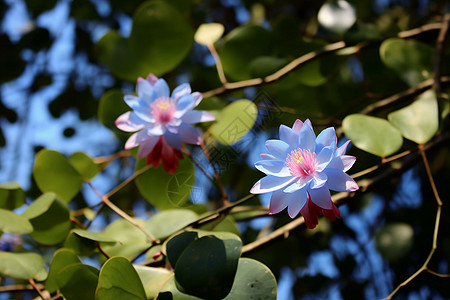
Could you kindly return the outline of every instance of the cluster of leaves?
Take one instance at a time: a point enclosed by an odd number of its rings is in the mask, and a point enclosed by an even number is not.
[[[222,7],[218,0],[207,3],[180,0],[130,1],[110,1],[110,12],[100,14],[92,1],[73,0],[70,5],[71,16],[76,22],[77,54],[85,53],[102,74],[112,74],[115,79],[98,103],[87,86],[80,88],[73,83],[78,76],[95,85],[89,74],[69,73],[66,90],[50,104],[49,110],[56,118],[70,108],[77,108],[81,119],[95,119],[111,130],[122,143],[128,137],[114,126],[114,119],[129,109],[123,101],[123,93],[138,76],[163,75],[171,85],[181,78],[190,78],[194,90],[203,92],[204,99],[197,109],[212,111],[217,121],[205,125],[205,143],[202,154],[192,148],[186,149],[176,175],[166,174],[161,167],[154,169],[137,159],[135,151],[121,151],[106,157],[93,158],[82,152],[67,155],[44,148],[36,154],[32,174],[34,187],[26,192],[15,181],[0,184],[0,233],[21,235],[24,241],[9,251],[0,250],[0,277],[14,279],[19,283],[28,281],[42,298],[89,299],[246,299],[250,298],[275,299],[280,269],[286,265],[294,269],[306,265],[308,255],[319,249],[327,249],[333,235],[346,236],[359,241],[355,230],[344,220],[329,225],[325,220],[311,233],[301,228],[303,219],[290,220],[285,216],[273,217],[273,223],[262,230],[246,228],[247,220],[267,215],[267,208],[255,197],[248,196],[249,187],[262,175],[247,166],[246,159],[257,136],[299,118],[310,118],[317,127],[335,126],[339,134],[351,139],[355,147],[352,151],[357,158],[355,177],[361,188],[357,194],[341,193],[332,197],[353,212],[363,210],[373,192],[391,198],[401,173],[410,166],[425,166],[423,173],[433,188],[422,190],[426,202],[417,210],[384,211],[371,229],[376,234],[377,248],[398,274],[392,286],[405,280],[405,269],[415,277],[424,270],[435,276],[427,283],[445,297],[450,296],[444,289],[448,275],[439,273],[438,266],[449,262],[448,218],[444,213],[446,204],[438,195],[448,195],[448,149],[442,147],[449,139],[447,117],[449,109],[448,68],[444,63],[450,56],[450,48],[445,38],[449,23],[449,17],[435,14],[442,11],[442,3],[430,1],[428,14],[415,24],[416,10],[392,6],[379,15],[371,11],[372,1],[332,1],[324,3],[292,3],[288,1],[242,1],[251,15],[248,23],[241,25],[229,19],[239,7]],[[0,62],[8,71],[1,74],[0,83],[11,81],[24,71],[25,65],[19,50],[45,51],[53,41],[45,28],[35,28],[14,44],[5,33],[0,36],[0,45],[10,53]],[[117,185],[107,193],[95,181],[117,161],[124,170],[131,164],[135,173],[126,179],[121,176],[110,178]],[[297,281],[296,294],[316,293],[331,283],[317,275],[309,283],[308,278]],[[196,175],[211,180],[211,187],[201,191],[208,197],[207,203],[196,203],[193,198]],[[365,282],[353,280],[358,283],[342,283],[343,295],[352,298],[363,298]],[[36,17],[53,7],[57,1],[36,2],[26,1],[31,15]],[[357,261],[353,258],[335,256],[335,262],[350,279]],[[112,29],[95,43],[89,33],[89,25],[108,24]],[[50,83],[50,74],[37,74],[29,93],[34,93]],[[132,21],[130,34],[123,36],[118,18],[121,13]],[[1,105],[0,117],[15,123],[17,113]],[[98,204],[89,206],[87,189],[98,195]],[[151,212],[144,218],[136,217],[138,203]],[[99,230],[91,226],[100,219],[107,224]],[[435,154],[431,168],[425,155],[430,151]],[[215,60],[215,66],[203,63],[210,54]],[[222,24],[204,25],[211,18]]]

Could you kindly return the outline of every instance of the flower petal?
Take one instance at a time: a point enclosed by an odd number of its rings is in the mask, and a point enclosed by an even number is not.
[[[280,212],[285,209],[288,205],[288,198],[285,193],[284,193],[280,190],[273,192],[270,200],[269,209],[269,214],[275,214]]]
[[[270,140],[266,141],[265,145],[269,152],[278,159],[282,161],[285,161],[288,153],[289,153],[290,146],[286,143],[280,140]]]
[[[287,186],[283,191],[283,192],[288,193],[292,193],[309,185],[313,178],[312,176],[308,176],[306,177],[296,178],[297,181],[292,184]]]
[[[344,154],[345,154],[345,153],[347,149],[347,147],[351,141],[349,140],[347,141],[337,149],[336,148],[335,154],[336,156],[340,156]]]
[[[162,98],[169,98],[170,96],[170,91],[169,87],[167,83],[164,79],[158,79],[153,87],[153,99]]]
[[[180,150],[181,148],[181,138],[179,134],[175,134],[168,131],[164,134],[164,139],[169,146],[176,149]]]
[[[334,157],[328,165],[327,168],[333,168],[341,170],[345,172],[347,171],[352,167],[356,160],[356,157],[347,155],[344,155],[340,156]]]
[[[142,158],[148,155],[154,148],[156,144],[159,139],[159,136],[148,136],[148,138],[144,140],[140,143],[140,146],[138,152],[138,157],[141,158]]]
[[[278,159],[274,156],[270,154],[262,153],[261,155],[260,153],[260,158],[263,160],[276,160]]]
[[[194,98],[194,103],[195,103],[194,107],[195,107],[200,103],[203,98],[203,95],[202,94],[198,92],[195,92],[191,94]]]
[[[147,128],[147,134],[150,135],[155,135],[159,136],[164,134],[166,130],[165,126],[164,126],[161,124],[154,124],[156,125]]]
[[[187,111],[192,110],[195,106],[195,101],[194,97],[190,94],[186,95],[184,95],[178,99],[177,103],[176,104],[176,110],[174,113],[174,117],[179,118],[181,118]]]
[[[288,213],[291,218],[293,218],[297,216],[306,203],[307,197],[307,193],[306,188],[297,191],[293,193],[287,194],[286,193],[288,200]]]
[[[192,126],[192,125],[184,123],[182,123],[179,128],[179,134],[181,138],[182,141],[191,144],[199,145],[202,141],[202,134],[200,129]]]
[[[146,130],[142,130],[142,131],[137,132],[130,136],[126,142],[125,147],[126,150],[136,147],[145,141],[145,140],[151,138],[147,135]]]
[[[317,136],[316,143],[315,153],[319,153],[324,147],[329,147],[333,149],[337,148],[336,147],[337,139],[334,127],[330,127],[325,129]]]
[[[299,134],[301,130],[301,129],[303,126],[303,122],[301,120],[297,119],[294,123],[292,127],[292,130],[297,134]]]
[[[128,132],[134,132],[140,130],[145,127],[147,123],[138,117],[134,112],[130,111],[123,114],[116,119],[115,124],[120,130]]]
[[[355,191],[359,189],[359,188],[356,182],[348,175],[342,171],[338,169],[330,168],[328,168],[323,171],[327,174],[328,178],[326,185],[329,189],[336,191],[344,192],[345,191]]]
[[[153,87],[156,83],[158,81],[158,77],[157,77],[153,74],[150,73],[147,77],[146,79],[150,84]]]
[[[182,117],[182,121],[189,124],[195,123],[202,122],[212,121],[215,120],[215,116],[211,113],[207,111],[203,111],[193,110],[191,111],[187,111]]]
[[[329,164],[333,158],[334,154],[334,148],[332,148],[326,147],[322,149],[318,155],[317,154],[316,160],[318,164],[316,167],[316,171],[320,172],[324,170]]]
[[[191,92],[191,88],[189,84],[187,83],[183,83],[175,88],[172,93],[172,99],[174,99],[176,100],[182,96],[186,94],[190,94]]]
[[[326,174],[322,172],[315,172],[315,174],[311,183],[310,186],[311,189],[315,189],[323,187],[326,183],[328,178]]]
[[[298,134],[296,134],[294,130],[284,125],[280,125],[279,131],[279,135],[280,139],[290,145],[292,149],[297,149],[298,147]]]
[[[331,196],[327,186],[323,186],[323,187],[315,189],[308,189],[308,192],[310,195],[312,202],[323,209],[332,209],[332,205]]]
[[[284,162],[277,160],[262,160],[255,163],[255,167],[260,171],[265,173],[268,175],[273,175],[279,177],[284,177],[291,176],[289,169]]]
[[[250,191],[251,193],[255,194],[259,194],[276,191],[282,188],[295,180],[295,178],[293,177],[278,177],[270,175],[264,177],[257,182],[255,184]]]
[[[300,149],[306,149],[312,151],[310,152],[314,152],[315,148],[315,143],[316,137],[311,125],[309,119],[305,121],[304,125],[300,131],[299,136],[298,144]]]
[[[150,100],[153,92],[153,88],[149,82],[148,81],[141,78],[141,80],[138,80],[136,88],[136,92],[137,92],[139,98],[143,99]]]

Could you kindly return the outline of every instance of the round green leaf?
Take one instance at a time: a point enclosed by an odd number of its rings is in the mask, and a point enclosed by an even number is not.
[[[130,108],[123,99],[124,95],[121,91],[116,89],[113,89],[106,92],[101,98],[99,103],[98,112],[98,117],[101,123],[108,128],[113,130],[118,135],[125,137],[129,135],[118,129],[115,125],[115,120],[122,114],[130,110]]]
[[[355,146],[365,151],[381,157],[385,157],[394,153],[400,149],[402,145],[403,139],[399,131],[386,120],[380,118],[358,114],[353,114],[344,118],[342,125],[346,136],[350,139]]]
[[[29,219],[34,229],[30,236],[39,243],[46,245],[55,245],[65,240],[71,228],[71,223],[69,217],[69,210],[66,203],[64,203],[60,200],[52,193],[45,193],[37,199],[23,212],[23,216]]]
[[[190,194],[195,182],[195,172],[193,164],[191,160],[184,155],[184,159],[180,160],[178,169],[175,174],[169,174],[164,171],[161,165],[155,169],[152,168],[141,175],[136,179],[137,186],[142,195],[147,201],[160,210],[179,208],[186,204],[189,199]],[[136,164],[136,169],[138,170],[145,166],[145,160],[143,159]]]
[[[110,31],[102,37],[96,44],[96,50],[99,61],[107,66],[116,77],[133,82],[139,77],[143,77],[147,76],[149,71],[147,63],[141,59],[131,51],[128,40],[122,37],[116,31]]]
[[[275,72],[281,68],[287,63],[286,59],[268,56],[261,56],[252,60],[249,67],[251,76],[254,77],[264,77],[269,75]]]
[[[323,4],[318,13],[318,20],[320,24],[325,28],[336,33],[341,34],[345,32],[352,27],[356,20],[356,11],[354,7],[348,2],[344,0],[332,0]]]
[[[175,280],[175,279],[174,275],[171,275],[166,281],[162,287],[159,291],[156,298],[158,300],[172,300],[176,299],[177,300],[201,300],[201,298],[185,294],[178,290]]]
[[[223,235],[218,234],[214,235],[206,235],[195,240],[189,244],[179,257],[175,266],[175,277],[177,284],[182,292],[202,298],[209,299],[223,299],[229,292],[233,283],[242,246],[242,242],[235,235],[222,233]]]
[[[145,227],[149,232],[153,233],[154,237],[158,239],[162,240],[166,238],[170,235],[185,227],[187,225],[197,220],[199,217],[196,213],[190,210],[186,209],[171,209],[155,214],[150,220],[146,222]]]
[[[211,134],[221,143],[225,145],[231,145],[237,142],[249,131],[250,131],[256,121],[258,110],[255,104],[248,100],[242,99],[233,102],[223,109],[217,117],[217,122],[210,127]]]
[[[98,298],[95,298],[95,293],[97,285],[99,273],[98,269],[91,266],[80,263],[74,263],[64,267],[58,271],[56,279],[59,288],[63,294],[65,299],[70,300],[77,300],[81,299],[86,300],[93,300]]]
[[[98,242],[106,242],[113,243],[118,242],[112,237],[111,237],[104,233],[100,232],[96,232],[80,229],[74,229],[72,232],[82,238]]]
[[[73,167],[78,171],[81,176],[87,179],[91,179],[96,176],[98,172],[98,168],[91,157],[82,152],[77,152],[72,154],[69,158],[69,160]]]
[[[3,208],[11,210],[21,207],[25,202],[25,193],[18,182],[7,182],[0,185],[0,208]]]
[[[430,90],[420,95],[418,99],[410,105],[399,110],[393,112],[388,115],[389,121],[397,128],[398,128],[404,137],[419,144],[423,144],[429,141],[437,132],[439,124],[439,113],[437,99],[434,91]]]
[[[223,34],[225,29],[223,25],[219,23],[209,23],[207,24],[201,24],[198,28],[196,32],[195,31],[194,40],[198,43],[204,45],[211,45],[213,44],[221,38]]]
[[[225,74],[235,80],[244,80],[250,78],[250,62],[256,57],[269,55],[271,33],[267,30],[260,26],[254,25],[245,25],[235,29],[226,35],[223,46],[219,50],[221,60]]]
[[[105,262],[100,272],[96,294],[96,299],[99,300],[117,300],[115,299],[131,300],[135,299],[146,300],[146,296],[145,291],[139,276],[131,263],[125,257],[112,257]]]
[[[0,232],[7,232],[17,234],[22,234],[29,233],[33,231],[33,227],[28,219],[11,211],[0,208]]]
[[[321,70],[321,61],[317,60],[308,63],[303,66],[297,70],[293,72],[294,76],[298,79],[300,83],[305,85],[308,86],[314,87],[319,86],[323,84],[327,81],[327,77],[323,76]]]
[[[228,215],[221,221],[217,224],[211,223],[207,223],[199,228],[200,229],[206,230],[210,230],[211,226],[214,225],[213,231],[216,232],[216,231],[221,232],[229,232],[239,236],[241,235],[234,218],[229,215]]]
[[[173,70],[189,53],[193,43],[194,31],[183,15],[173,6],[163,1],[146,1],[136,11],[133,17],[133,24],[129,40],[131,48],[135,56],[145,62],[147,73],[161,74]]]
[[[26,280],[30,279],[43,280],[46,278],[47,274],[43,260],[41,256],[35,253],[13,253],[0,251],[0,276],[4,277],[8,277],[16,279]]]
[[[61,269],[69,265],[77,263],[81,263],[80,259],[79,259],[74,252],[68,249],[61,248],[56,251],[54,255],[49,269],[48,276],[45,282],[45,287],[51,294],[60,288],[57,283],[58,273]]]
[[[79,191],[83,182],[83,179],[77,171],[63,154],[50,150],[44,149],[37,153],[33,170],[33,176],[40,190],[44,192],[54,192],[59,198],[65,202],[69,202]]]
[[[397,261],[408,254],[412,248],[414,236],[414,232],[412,228],[409,224],[405,223],[387,223],[376,235],[376,241],[377,247],[381,254],[388,260],[393,262]]]
[[[136,265],[134,265],[134,269],[135,268],[141,280],[146,293],[147,299],[152,299],[156,297],[157,293],[165,283],[169,277],[170,277],[174,274],[168,270],[164,268],[158,268]]]
[[[434,50],[431,46],[415,40],[410,39],[390,38],[383,42],[380,47],[380,56],[384,64],[392,70],[411,87],[432,77]]]
[[[266,300],[275,300],[277,297],[277,285],[275,277],[268,267],[261,263],[255,260],[247,258],[240,258],[239,261],[235,279],[231,291],[223,300],[257,299]]]
[[[111,256],[123,256],[129,259],[131,259],[137,254],[149,247],[151,243],[145,233],[141,230],[126,220],[122,219],[119,219],[107,226],[104,232],[105,235],[108,236],[117,241],[114,245],[109,242],[101,244],[102,248]],[[143,225],[145,225],[144,220],[135,219],[135,221],[139,222]]]

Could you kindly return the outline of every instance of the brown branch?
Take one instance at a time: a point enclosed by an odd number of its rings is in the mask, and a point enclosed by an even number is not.
[[[36,285],[35,281],[32,279],[30,279],[28,280],[30,284],[38,294],[41,298],[43,300],[44,300],[48,297],[45,297],[41,290],[40,286]]]
[[[436,92],[437,96],[440,93],[441,89],[440,83],[441,71],[441,63],[443,52],[445,40],[447,35],[450,21],[450,14],[448,13],[444,15],[444,16],[441,29],[440,30],[439,35],[437,39],[435,48],[434,65],[434,88]]]
[[[222,84],[226,84],[227,82],[226,76],[225,76],[222,64],[219,56],[213,44],[211,44],[207,46],[210,52],[214,59],[216,64],[216,68],[218,73],[219,78]]]
[[[35,282],[35,286],[34,286],[30,284],[26,285],[22,284],[17,284],[4,286],[0,286],[0,293],[9,292],[14,292],[23,291],[34,290],[37,288],[40,290],[46,289],[45,288],[43,284],[36,284]]]

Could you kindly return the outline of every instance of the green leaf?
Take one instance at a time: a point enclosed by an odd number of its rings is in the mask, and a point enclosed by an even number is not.
[[[307,63],[300,68],[292,73],[294,73],[294,74],[298,79],[300,83],[305,85],[308,86],[314,87],[319,86],[323,84],[327,81],[327,77],[323,76],[321,70],[321,61],[318,60]]]
[[[208,46],[213,44],[221,38],[223,34],[225,29],[223,25],[219,23],[210,23],[206,24],[201,24],[198,28],[196,32],[195,31],[194,39],[197,43]]]
[[[95,294],[99,273],[98,269],[91,266],[80,263],[73,263],[59,270],[57,274],[57,284],[63,294],[65,299],[70,300],[92,300],[96,299]]]
[[[176,284],[174,275],[171,275],[166,281],[162,287],[159,291],[157,296],[156,299],[159,300],[175,300],[173,299],[180,300],[201,300],[201,298],[196,297],[186,294],[185,294],[178,290],[178,289]]]
[[[240,258],[239,261],[235,279],[231,291],[223,300],[257,299],[275,300],[277,297],[277,285],[276,280],[270,269],[259,261],[247,258]]]
[[[0,208],[0,232],[7,232],[15,234],[22,234],[29,233],[33,231],[33,227],[27,218],[26,218],[11,211]]]
[[[415,40],[410,39],[390,38],[383,42],[380,47],[380,56],[385,65],[390,68],[411,87],[415,86],[419,83],[431,78],[433,73],[433,66],[434,50],[431,46]]]
[[[72,232],[78,236],[85,239],[98,242],[106,242],[113,243],[118,242],[112,237],[111,237],[104,233],[100,232],[96,232],[80,229],[74,229]]]
[[[114,75],[121,79],[133,82],[139,77],[145,77],[148,75],[149,69],[146,61],[144,61],[138,56],[133,53],[130,48],[129,42],[130,41],[120,36],[116,31],[110,31],[102,37],[97,43],[95,49],[100,62],[106,65]]]
[[[244,25],[235,29],[226,35],[223,46],[219,50],[221,60],[225,74],[235,80],[243,80],[251,78],[250,73],[250,62],[256,57],[270,55],[269,51],[271,44],[271,33],[267,30],[260,26],[254,25]]]
[[[189,53],[194,41],[194,31],[184,16],[173,6],[163,1],[146,1],[136,11],[133,17],[133,25],[131,31],[129,42],[134,55],[138,57],[145,62],[147,72],[153,73],[157,75],[173,70]]]
[[[136,271],[131,263],[125,257],[113,257],[107,260],[101,269],[96,294],[96,300],[113,300],[117,299],[130,300],[134,299],[147,300],[146,295],[141,281]]]
[[[345,32],[352,27],[356,20],[356,11],[354,7],[348,2],[344,0],[332,0],[323,4],[318,13],[318,20],[321,26],[327,29],[336,33],[341,34]]]
[[[43,260],[41,256],[35,253],[13,253],[0,251],[0,276],[7,277],[24,280],[35,279],[40,281],[46,278],[47,274]]]
[[[157,293],[165,283],[169,277],[171,277],[174,273],[164,268],[158,268],[136,265],[134,266],[141,280],[146,293],[147,299],[152,299],[156,297]]]
[[[115,125],[115,120],[121,115],[126,112],[130,110],[130,108],[123,99],[124,95],[119,89],[113,89],[109,90],[101,97],[98,108],[98,118],[103,125],[112,130],[120,137],[126,138],[129,134],[122,131],[118,129]]]
[[[161,210],[180,208],[188,202],[190,193],[195,181],[195,172],[193,164],[191,160],[184,155],[184,159],[180,160],[178,169],[175,174],[169,174],[164,171],[161,165],[157,168],[148,170],[137,178],[136,181],[137,186],[142,195],[152,205]],[[136,165],[136,169],[139,170],[145,166],[145,159],[141,159]]]
[[[21,214],[30,221],[34,229],[30,236],[39,243],[46,245],[55,245],[65,240],[71,228],[71,223],[69,217],[69,211],[67,204],[58,199],[53,193],[45,193],[37,199]]]
[[[80,259],[76,255],[74,252],[68,249],[61,248],[56,251],[54,255],[49,269],[48,276],[45,282],[45,287],[51,294],[60,288],[57,283],[58,273],[60,270],[69,265],[77,263],[81,263]]]
[[[107,226],[104,232],[105,235],[108,236],[117,241],[117,244],[106,243],[102,243],[101,245],[105,252],[112,256],[123,256],[129,259],[131,259],[137,254],[148,248],[151,244],[144,232],[126,220],[122,219],[119,219]],[[140,222],[144,226],[145,224],[143,220],[135,219],[135,221]]]
[[[433,90],[429,90],[420,95],[418,99],[410,105],[399,110],[393,112],[388,115],[388,120],[397,128],[398,128],[404,137],[419,144],[423,144],[429,141],[437,132],[439,124],[439,110],[436,96]]]
[[[0,208],[4,208],[10,210],[12,210],[21,207],[25,202],[25,193],[18,182],[7,182],[0,185]]]
[[[199,228],[200,229],[206,230],[210,230],[211,226],[214,224],[214,226],[213,231],[224,232],[229,232],[239,236],[241,235],[234,218],[229,215],[228,215],[221,221],[217,224],[212,223],[207,223]]]
[[[74,152],[69,158],[69,160],[72,165],[79,173],[83,178],[87,179],[91,179],[95,177],[97,175],[98,171],[98,166],[94,163],[93,159],[84,153],[82,152]]]
[[[42,192],[54,192],[59,198],[65,202],[69,202],[79,191],[83,182],[83,179],[77,171],[63,154],[51,150],[43,149],[37,153],[33,170],[33,176],[39,188]]]
[[[256,121],[258,110],[255,104],[248,100],[242,99],[233,102],[223,109],[217,117],[217,122],[210,127],[211,134],[221,143],[225,145],[231,145],[237,142],[249,131],[250,131]]]
[[[264,77],[269,75],[275,72],[283,67],[287,63],[286,59],[268,56],[261,56],[252,60],[249,67],[250,73],[252,77]]]
[[[153,234],[155,238],[162,240],[166,238],[170,235],[185,227],[187,225],[197,220],[199,217],[196,213],[190,210],[186,209],[170,209],[172,210],[163,211],[153,216],[150,220],[146,222],[145,227],[147,230]]]
[[[400,149],[402,145],[403,139],[399,131],[386,120],[380,118],[358,114],[353,114],[344,118],[342,125],[345,134],[352,142],[356,147],[373,154],[381,157],[385,157],[394,153]]]
[[[387,223],[376,235],[376,241],[377,247],[383,257],[392,262],[398,261],[400,259],[408,255],[413,246],[414,234],[413,228],[407,223]]]
[[[200,237],[189,244],[179,257],[175,266],[175,279],[181,291],[190,295],[208,299],[223,299],[229,292],[232,286],[236,271],[239,258],[241,253],[242,243],[238,237],[229,233],[215,233],[214,235],[210,234]]]

